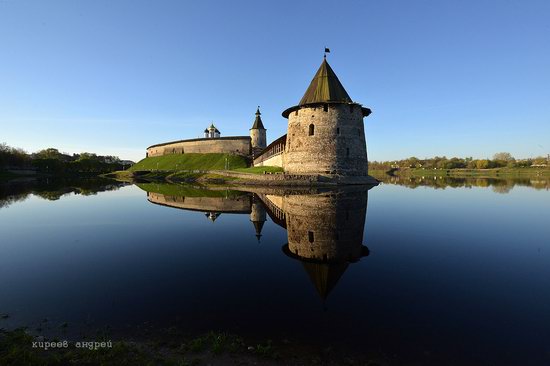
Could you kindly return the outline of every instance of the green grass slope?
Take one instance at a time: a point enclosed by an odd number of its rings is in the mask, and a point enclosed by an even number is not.
[[[128,170],[133,171],[160,170],[221,170],[225,169],[227,159],[229,169],[246,168],[248,163],[244,157],[234,155],[218,153],[206,154],[189,153],[187,154],[173,154],[161,156],[145,158],[134,165]]]
[[[263,174],[264,172],[269,173],[275,173],[284,172],[283,168],[279,167],[267,166],[258,166],[260,167],[239,168],[234,169],[235,171],[247,173],[259,174]]]

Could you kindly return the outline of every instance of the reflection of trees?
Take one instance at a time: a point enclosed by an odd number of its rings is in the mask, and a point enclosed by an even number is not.
[[[24,193],[20,194],[17,194],[5,197],[6,198],[0,198],[0,209],[8,206],[16,202],[23,201],[28,197],[28,194]]]
[[[496,193],[506,194],[510,192],[513,186],[505,185],[496,185],[492,187],[492,190]]]
[[[20,182],[11,182],[0,185],[0,208],[6,207],[16,202],[25,200],[31,194],[49,200],[57,200],[63,196],[72,193],[86,195],[94,195],[98,192],[114,190],[127,184],[101,178],[93,178],[89,179],[49,179]]]
[[[550,189],[550,178],[493,178],[465,177],[447,177],[427,176],[423,177],[405,176],[388,176],[381,179],[384,183],[401,185],[412,188],[423,186],[427,186],[438,189],[444,189],[448,187],[455,188],[463,187],[467,188],[478,187],[492,187],[494,192],[499,193],[508,193],[516,186],[522,186],[531,187],[537,189]]]

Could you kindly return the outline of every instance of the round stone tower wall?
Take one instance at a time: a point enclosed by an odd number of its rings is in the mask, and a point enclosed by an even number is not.
[[[288,117],[288,123],[287,142],[285,150],[285,171],[290,173],[307,174],[333,174],[353,176],[368,176],[368,165],[365,134],[361,106],[354,103],[326,103],[317,105],[305,106],[291,112]]]
[[[266,130],[264,129],[258,129],[254,128],[250,130],[251,144],[252,148],[255,149],[261,149],[263,150],[267,146],[266,141]]]

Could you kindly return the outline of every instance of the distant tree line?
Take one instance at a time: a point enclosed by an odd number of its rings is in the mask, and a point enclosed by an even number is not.
[[[375,161],[369,162],[369,169],[380,170],[387,170],[405,168],[442,169],[448,170],[453,169],[484,169],[508,167],[510,168],[539,167],[546,167],[550,166],[549,162],[547,157],[542,157],[523,159],[516,159],[510,153],[502,152],[494,155],[492,159],[473,159],[472,157],[462,158],[455,157],[451,158],[437,156],[433,158],[421,159],[414,157],[401,160],[389,161]]]
[[[21,149],[8,146],[6,143],[0,143],[0,170],[28,169],[35,170],[41,173],[62,174],[91,173],[105,173],[123,169],[124,167],[120,159],[115,156],[102,156],[91,153],[70,154],[60,152],[54,148],[49,148],[30,154]]]

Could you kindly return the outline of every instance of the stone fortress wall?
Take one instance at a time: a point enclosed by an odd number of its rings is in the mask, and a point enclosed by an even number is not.
[[[254,166],[257,167],[267,166],[272,167],[279,167],[284,168],[284,156],[282,153],[270,157],[266,159],[262,159],[254,160]]]
[[[201,138],[177,141],[154,145],[147,148],[147,157],[160,156],[170,154],[199,153],[203,154],[212,153],[224,153],[241,155],[246,156],[250,156],[251,152],[251,138],[248,136],[237,136],[233,137]]]
[[[285,171],[295,174],[313,172],[354,176],[366,176],[368,171],[368,164],[363,119],[363,112],[360,105],[353,103],[346,104],[340,103],[325,103],[321,104],[304,106],[291,112],[288,116],[288,126],[287,141],[285,149]]]
[[[284,168],[284,153],[287,135],[285,134],[274,141],[267,146],[263,150],[259,156],[255,156],[253,162],[253,166],[274,166]]]

